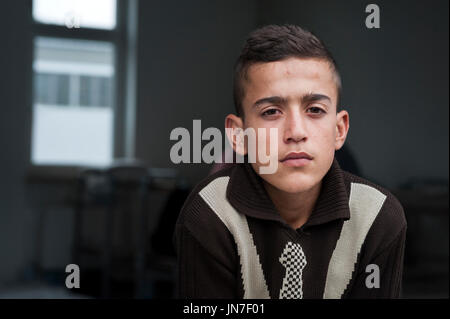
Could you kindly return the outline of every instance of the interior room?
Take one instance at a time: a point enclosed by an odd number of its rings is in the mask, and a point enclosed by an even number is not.
[[[380,28],[367,28],[365,20],[368,15],[365,1],[251,0],[194,0],[190,1],[160,0],[19,0],[0,3],[0,69],[4,77],[0,90],[0,170],[0,298],[86,298],[91,299],[114,298],[161,299],[175,297],[176,258],[172,237],[178,214],[192,188],[214,170],[214,163],[174,163],[170,156],[175,141],[170,138],[173,129],[185,128],[192,134],[194,120],[201,120],[201,131],[212,126],[224,132],[224,117],[233,111],[233,67],[246,36],[257,27],[269,24],[298,24],[320,37],[333,53],[341,72],[343,87],[342,105],[350,114],[350,128],[344,149],[338,152],[344,168],[389,190],[402,204],[408,224],[403,275],[402,298],[448,298],[449,218],[449,88],[448,0],[398,1],[376,0],[380,13]],[[77,273],[79,279],[68,283],[68,277]]]

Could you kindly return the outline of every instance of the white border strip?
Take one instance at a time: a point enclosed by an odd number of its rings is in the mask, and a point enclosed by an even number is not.
[[[324,292],[323,299],[340,299],[350,281],[356,264],[358,255],[365,240],[367,234],[373,222],[381,209],[386,197],[385,195],[376,189],[367,185],[358,183],[352,183],[349,201],[350,213],[350,219],[344,222],[339,238],[330,260]]]
[[[226,193],[229,177],[218,177],[200,191],[200,195],[226,226],[233,236],[237,245],[238,253],[240,257],[241,271],[244,289],[244,299],[270,299],[268,288],[264,276],[262,268],[252,236],[249,229],[245,215],[239,214],[230,204],[226,198]]]

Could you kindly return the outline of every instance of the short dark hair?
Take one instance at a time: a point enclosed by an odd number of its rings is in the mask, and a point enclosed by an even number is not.
[[[242,104],[242,100],[244,96],[243,80],[246,76],[246,72],[252,64],[260,62],[270,62],[279,61],[290,57],[307,58],[315,58],[324,60],[328,62],[334,72],[338,94],[337,103],[337,109],[339,107],[342,88],[340,76],[334,58],[321,41],[312,33],[296,25],[267,25],[256,30],[250,33],[243,47],[240,55],[236,62],[234,70],[233,89],[233,97],[237,115],[243,117],[244,115]]]

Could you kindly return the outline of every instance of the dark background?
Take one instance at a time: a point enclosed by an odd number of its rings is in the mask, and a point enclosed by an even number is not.
[[[173,257],[170,245],[173,217],[189,188],[207,175],[212,166],[207,164],[171,164],[169,154],[173,141],[168,140],[171,130],[183,126],[192,131],[192,119],[202,119],[202,128],[213,127],[223,128],[225,115],[235,110],[232,103],[232,69],[246,35],[256,27],[272,23],[295,23],[312,31],[327,45],[337,61],[343,81],[343,106],[350,112],[350,130],[346,144],[364,177],[391,190],[403,204],[408,222],[403,295],[407,298],[448,298],[448,238],[449,88],[448,1],[376,1],[381,13],[381,29],[366,29],[365,24],[365,1],[291,1],[239,0],[217,1],[136,1],[137,9],[123,23],[134,23],[126,35],[132,40],[134,57],[135,67],[130,73],[125,62],[122,71],[128,78],[122,110],[132,109],[133,116],[122,116],[128,120],[117,127],[117,140],[123,151],[116,151],[117,157],[130,156],[141,161],[146,167],[175,169],[177,176],[152,185],[143,209],[139,204],[142,197],[131,187],[119,192],[111,206],[111,196],[96,206],[83,205],[83,214],[88,215],[82,228],[86,245],[92,252],[92,263],[79,261],[81,269],[81,289],[70,291],[64,287],[65,266],[74,262],[76,246],[75,209],[83,197],[77,192],[79,167],[32,167],[30,160],[32,109],[32,23],[30,1],[1,1],[0,8],[0,69],[2,77],[0,88],[0,297],[71,297],[73,292],[86,297],[170,297],[173,290]],[[111,227],[114,239],[109,251],[103,246],[108,212],[103,207],[115,208],[118,216]],[[148,212],[143,238],[135,240],[140,225],[139,213]],[[137,264],[142,265],[140,280],[136,275]],[[114,258],[126,254],[122,265]],[[146,263],[137,263],[138,256],[145,256]],[[133,1],[120,1],[124,8]],[[136,281],[147,283],[137,289]],[[139,248],[144,247],[145,255],[139,255]],[[116,276],[113,267],[124,273]]]

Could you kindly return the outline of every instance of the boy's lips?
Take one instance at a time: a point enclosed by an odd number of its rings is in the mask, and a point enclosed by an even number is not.
[[[307,165],[313,158],[312,156],[305,152],[289,152],[280,162],[287,166],[294,167],[301,167]]]

